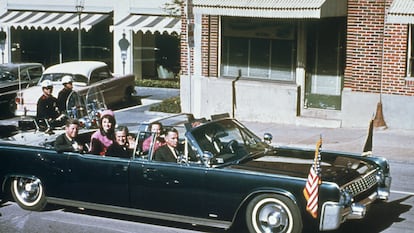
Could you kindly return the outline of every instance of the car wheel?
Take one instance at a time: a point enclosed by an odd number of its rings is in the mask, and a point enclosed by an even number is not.
[[[292,200],[284,196],[273,194],[264,194],[256,197],[248,204],[246,211],[246,222],[249,232],[254,233],[268,232],[277,233],[301,233],[303,227],[302,220],[299,209]]]
[[[18,205],[22,208],[27,210],[38,211],[42,210],[46,204],[46,200],[43,186],[40,179],[34,178],[25,178],[19,177],[14,179],[11,183],[11,191],[13,198]]]

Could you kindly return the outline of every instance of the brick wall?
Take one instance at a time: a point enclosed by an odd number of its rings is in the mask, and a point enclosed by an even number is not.
[[[208,77],[218,77],[219,45],[219,16],[214,16],[202,15],[202,29],[201,42],[202,46],[201,50],[202,62],[202,75]],[[182,11],[181,49],[181,67],[187,67],[188,53],[187,38],[187,19],[184,11]],[[193,54],[193,49],[190,50],[191,54],[190,59],[192,59],[191,68],[193,74]],[[184,76],[188,74],[188,69],[182,69],[181,72]],[[193,19],[190,21],[194,22]]]
[[[406,60],[408,29],[408,25],[392,24],[384,24],[384,16],[386,11],[390,6],[392,0],[379,1],[377,0],[348,0],[348,16],[346,65],[344,83],[344,87],[350,88],[354,91],[363,92],[405,95],[414,95],[414,90],[409,81],[405,81]]]
[[[384,6],[383,2],[371,0],[348,0],[347,40],[346,66],[345,71],[344,86],[350,88],[354,91],[379,93],[380,89],[382,54],[382,41],[384,18]]]
[[[180,59],[181,73],[183,75],[188,75],[188,49],[189,49],[187,41],[187,30],[188,24],[186,12],[185,8],[186,6],[187,5],[183,4],[181,6],[181,19],[182,23],[181,30],[181,41],[180,39],[181,53]],[[193,48],[190,48],[190,52],[191,66],[191,72],[192,74],[194,70],[193,67]],[[194,22],[194,19],[190,19],[191,22]]]
[[[408,25],[390,24],[385,25],[384,50],[384,61],[383,72],[382,89],[382,93],[388,94],[407,95],[414,95],[414,88],[413,88],[406,84],[405,78],[406,74],[407,45],[408,29]]]
[[[202,21],[202,75],[208,77],[218,77],[218,71],[219,63],[218,65],[219,57],[219,16],[203,16]]]

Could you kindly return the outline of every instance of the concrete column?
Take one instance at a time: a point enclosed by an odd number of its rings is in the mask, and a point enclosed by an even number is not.
[[[305,81],[306,73],[306,38],[306,29],[303,23],[299,21],[297,36],[298,34],[297,45],[297,53],[296,80],[296,84],[302,88],[300,88],[299,99],[297,108],[299,115],[302,112],[304,104],[305,90],[305,85],[306,79]]]
[[[193,65],[194,73],[192,77],[192,92],[191,90],[192,96],[192,111],[195,116],[200,116],[202,113],[202,106],[203,108],[202,99],[202,87],[201,83],[202,75],[202,45],[201,41],[202,31],[202,17],[199,13],[194,16],[194,21],[195,25],[194,30],[194,45],[195,43],[194,52]]]

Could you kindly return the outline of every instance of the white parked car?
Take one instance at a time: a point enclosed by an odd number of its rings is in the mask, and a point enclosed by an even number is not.
[[[106,63],[97,61],[75,61],[71,62],[67,62],[51,66],[45,70],[37,85],[26,89],[18,93],[16,99],[17,109],[15,113],[16,116],[36,116],[37,106],[37,102],[42,94],[41,82],[45,80],[51,80],[53,84],[53,96],[57,97],[58,93],[63,87],[61,80],[63,76],[68,75],[72,76],[73,82],[73,90],[84,96],[90,88],[94,87],[99,88],[103,95],[106,105],[110,107],[112,105],[124,101],[130,101],[132,96],[135,94],[135,78],[133,74],[119,76],[112,74],[112,73]]]

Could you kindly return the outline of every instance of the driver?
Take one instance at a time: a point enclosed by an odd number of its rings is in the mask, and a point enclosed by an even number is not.
[[[216,155],[220,154],[223,149],[222,143],[221,142],[218,138],[214,129],[212,128],[207,128],[204,135],[199,139],[200,141],[200,146],[202,147],[203,151],[208,151]]]

